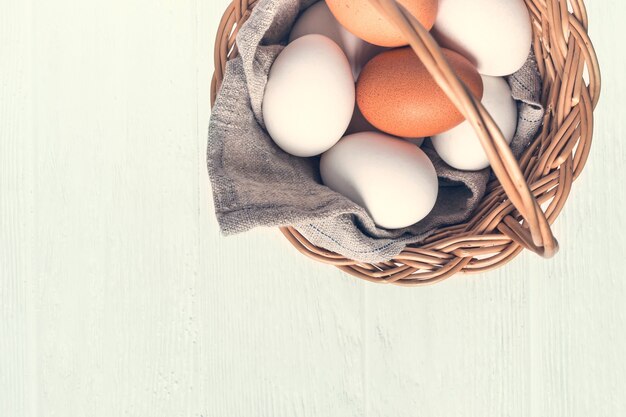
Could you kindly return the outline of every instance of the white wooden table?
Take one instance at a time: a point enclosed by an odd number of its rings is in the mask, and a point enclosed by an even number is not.
[[[433,287],[413,290],[362,283],[299,255],[275,230],[259,231],[227,239],[218,234],[204,166],[213,37],[226,0],[112,0],[0,0],[0,417],[338,416],[617,417],[626,415],[626,173],[625,60],[621,40],[625,36],[626,2],[588,0],[592,31],[605,77],[591,159],[554,230],[563,247],[556,260],[545,261],[526,253],[502,270],[481,276],[462,276]]]

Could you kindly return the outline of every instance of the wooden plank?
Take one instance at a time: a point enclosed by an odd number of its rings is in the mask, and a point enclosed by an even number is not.
[[[368,353],[366,382],[368,397],[367,416],[503,416],[528,416],[528,342],[526,282],[518,271],[523,271],[526,259],[519,259],[510,269],[479,276],[461,276],[433,287],[415,289],[371,287],[367,289],[367,323],[365,341]]]
[[[200,408],[202,415],[283,416],[315,416],[320,415],[363,416],[363,360],[361,285],[327,266],[314,264],[300,257],[275,233],[254,232],[245,237],[224,240],[208,235],[216,229],[204,225],[200,228],[208,233],[202,244],[205,254],[200,292],[205,297],[201,300],[201,401]]]
[[[197,337],[194,309],[198,251],[197,211],[198,201],[196,141],[195,1],[161,1],[109,2],[62,0],[54,2],[38,2],[34,15],[34,116],[37,173],[36,182],[37,206],[35,217],[37,263],[34,276],[39,277],[36,298],[40,313],[37,325],[38,357],[39,416],[189,416],[194,414]]]
[[[0,97],[0,415],[16,417],[37,416],[37,387],[34,383],[36,375],[35,365],[37,336],[34,330],[35,310],[34,305],[32,272],[33,252],[33,227],[32,220],[35,203],[33,193],[33,160],[34,144],[32,140],[33,127],[30,119],[32,110],[31,37],[31,5],[29,1],[4,3],[0,15]]]
[[[223,238],[219,234],[207,181],[205,151],[209,109],[209,75],[213,71],[212,49],[217,23],[229,1],[199,2],[199,84],[198,93],[199,111],[198,138],[199,181],[201,188],[200,221],[200,261],[199,288],[201,352],[199,374],[201,379],[200,414],[205,417],[222,415],[284,417],[317,416],[363,416],[362,297],[363,284],[343,275],[334,268],[318,264],[303,257],[275,230],[262,230],[235,237]]]

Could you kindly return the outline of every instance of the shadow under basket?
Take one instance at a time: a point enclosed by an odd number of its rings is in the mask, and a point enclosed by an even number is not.
[[[293,227],[281,228],[282,233],[299,251],[315,260],[335,266],[349,274],[373,282],[407,286],[427,285],[442,281],[458,273],[480,273],[505,265],[524,249],[528,249],[545,258],[553,257],[558,250],[558,244],[552,233],[550,226],[560,214],[569,195],[573,183],[583,170],[590,151],[593,129],[593,113],[600,95],[600,73],[596,55],[588,35],[588,16],[582,0],[525,0],[531,16],[534,36],[533,47],[543,82],[542,99],[546,112],[541,131],[518,161],[512,154],[500,131],[482,105],[469,94],[446,62],[437,43],[423,27],[395,0],[368,0],[398,26],[435,80],[475,129],[488,156],[496,178],[489,183],[482,202],[467,222],[439,229],[421,244],[411,245],[389,262],[374,264],[359,263],[311,244]],[[239,29],[249,16],[258,1],[248,0],[233,0],[225,12],[220,24],[215,45],[215,70],[211,87],[211,101],[213,105],[223,78],[227,61],[237,55],[235,40]]]

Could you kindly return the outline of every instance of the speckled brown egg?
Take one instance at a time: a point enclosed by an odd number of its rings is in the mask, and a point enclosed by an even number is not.
[[[408,42],[395,25],[384,16],[367,0],[326,0],[331,12],[342,25],[356,36],[372,44],[388,47],[408,46]],[[438,0],[398,0],[428,31],[432,28],[436,18],[438,7]]]
[[[399,137],[427,137],[444,132],[460,124],[464,118],[433,78],[411,48],[405,47],[381,53],[367,64],[361,74],[357,84],[357,103],[362,113],[371,124],[382,131]],[[459,54],[443,48],[443,54],[457,74],[477,99],[482,99],[483,87],[482,79],[471,62]]]

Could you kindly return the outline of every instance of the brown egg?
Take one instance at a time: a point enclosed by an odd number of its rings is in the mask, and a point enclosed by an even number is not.
[[[385,17],[367,0],[326,0],[331,12],[343,26],[359,38],[376,45],[388,47],[408,46],[408,42],[394,24]],[[438,0],[397,0],[429,31],[434,24],[438,8]]]
[[[371,124],[382,131],[399,137],[427,137],[444,132],[460,124],[465,119],[441,89],[411,48],[405,47],[381,53],[367,64],[360,75],[357,85],[357,103],[362,113]],[[457,74],[477,99],[482,99],[483,87],[482,80],[475,67],[465,58],[452,50],[443,49],[443,54]]]

